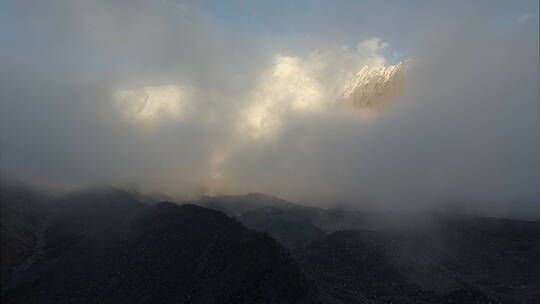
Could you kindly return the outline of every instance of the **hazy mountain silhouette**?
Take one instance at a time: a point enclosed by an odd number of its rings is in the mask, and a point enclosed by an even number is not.
[[[52,303],[67,302],[90,303],[315,303],[315,291],[287,251],[267,235],[248,230],[236,221],[219,212],[192,205],[181,206],[165,202],[150,206],[133,200],[133,195],[116,189],[108,188],[78,192],[50,202],[53,207],[50,225],[46,232],[47,243],[44,257],[9,285],[10,289],[3,293],[3,300],[9,303]]]
[[[266,232],[290,249],[306,274],[315,281],[323,298],[335,300],[339,303],[377,302],[414,303],[535,303],[540,297],[540,222],[490,218],[452,213],[440,213],[424,214],[402,221],[395,214],[365,213],[340,209],[327,209],[290,205],[261,207],[255,200],[252,208],[244,207],[245,212],[235,217],[245,225],[256,230]]]
[[[54,199],[23,187],[2,187],[2,301],[8,303],[324,303],[535,303],[540,296],[540,223],[452,214],[423,214],[412,220],[393,223],[389,216],[345,210],[307,207],[262,194],[236,196],[204,197],[200,200],[181,205],[169,202],[150,204],[140,202],[140,195],[113,188],[101,187],[74,192]]]

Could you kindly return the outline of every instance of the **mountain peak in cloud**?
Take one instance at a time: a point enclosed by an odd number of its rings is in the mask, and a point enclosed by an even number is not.
[[[411,63],[409,59],[396,64],[380,67],[370,67],[366,65],[362,68],[345,83],[344,89],[340,96],[336,99],[336,104],[345,104],[364,109],[371,108],[379,108],[397,96],[402,92],[404,84],[404,75]]]

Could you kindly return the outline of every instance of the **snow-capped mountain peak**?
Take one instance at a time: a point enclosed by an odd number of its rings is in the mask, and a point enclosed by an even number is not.
[[[378,108],[397,96],[403,88],[404,76],[405,71],[411,62],[407,60],[394,65],[379,67],[371,67],[365,66],[359,70],[356,74],[351,76],[345,83],[341,95],[337,98],[336,103],[341,104],[346,104],[361,108]]]

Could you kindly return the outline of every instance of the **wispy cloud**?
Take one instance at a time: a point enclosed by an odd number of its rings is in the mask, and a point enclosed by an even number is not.
[[[522,15],[517,18],[517,21],[522,22],[524,22],[528,20],[532,17],[532,15],[528,13]]]

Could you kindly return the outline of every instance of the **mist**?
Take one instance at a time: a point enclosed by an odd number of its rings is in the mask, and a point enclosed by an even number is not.
[[[306,4],[305,10],[287,7],[275,13],[285,19],[288,31],[262,21],[248,28],[232,24],[207,7],[206,3],[165,1],[60,1],[25,3],[10,1],[3,5],[0,56],[1,156],[2,178],[59,189],[71,189],[99,184],[124,186],[181,197],[192,197],[206,193],[219,194],[261,192],[316,206],[345,205],[357,208],[410,209],[462,208],[484,214],[524,214],[540,217],[540,120],[538,22],[538,2],[523,2],[529,10],[502,21],[494,17],[499,7],[480,2],[473,4],[458,2],[451,7],[440,2],[432,15],[419,10],[407,16],[397,16],[384,5],[365,13],[360,3],[349,10],[382,17],[378,21],[366,16],[361,29],[350,26],[358,15],[335,19],[335,10],[326,12],[325,5]],[[411,61],[402,95],[376,110],[361,110],[334,104],[345,78],[366,66],[379,67],[407,60]]]

